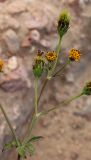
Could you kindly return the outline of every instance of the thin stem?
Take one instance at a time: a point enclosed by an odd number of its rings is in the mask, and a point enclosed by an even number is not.
[[[19,143],[14,130],[10,121],[4,109],[0,103],[0,107],[3,114],[6,120],[6,122],[7,122],[10,129],[14,138],[16,142],[17,146],[19,146]]]
[[[35,114],[34,114],[32,118],[31,125],[29,131],[29,136],[30,136],[33,128],[36,122],[37,118]]]
[[[62,105],[67,104],[76,99],[82,96],[83,94],[84,93],[80,93],[80,94],[71,98],[67,100],[65,100],[59,103],[58,106],[55,106],[46,111],[44,111],[40,114],[43,115],[48,114],[50,112],[54,110],[59,108],[61,104]]]
[[[47,78],[46,78],[43,84],[42,89],[41,88],[40,94],[38,98],[38,104],[40,100],[43,92],[47,84],[48,80]]]
[[[35,107],[34,105],[35,109],[34,112],[31,123],[29,129],[29,133],[28,138],[27,138],[22,142],[25,143],[29,140],[29,139],[31,136],[32,130],[36,122],[38,115],[38,78],[35,78],[34,86],[35,92],[35,101],[34,99]]]
[[[56,53],[58,54],[60,50],[61,46],[61,38],[59,37],[58,45],[57,46],[55,50]]]
[[[34,85],[35,91],[35,116],[37,114],[38,106],[38,78],[36,78],[35,81],[35,87]]]
[[[26,143],[30,140],[32,131],[36,123],[41,115],[40,113],[37,113],[37,115],[34,114],[32,118],[31,125],[30,126],[28,138],[27,138],[22,142],[25,143]]]
[[[70,65],[70,60],[68,59],[66,63],[61,67],[63,68],[61,68],[57,71],[56,72],[53,76],[54,77],[55,77],[59,74],[57,73],[61,73],[65,68],[69,63]]]
[[[53,67],[51,73],[48,75],[49,79],[52,75],[56,67],[58,61],[59,53],[61,46],[61,38],[59,38],[59,41],[55,51],[57,53],[57,57]]]
[[[38,98],[38,104],[40,100],[43,92],[47,84],[48,80],[49,80],[52,73],[54,72],[58,59],[59,52],[60,50],[61,38],[59,38],[59,41],[55,51],[56,51],[57,54],[57,58],[55,63],[51,72],[51,75],[49,72],[47,77],[44,82],[44,83],[40,92],[40,94]]]

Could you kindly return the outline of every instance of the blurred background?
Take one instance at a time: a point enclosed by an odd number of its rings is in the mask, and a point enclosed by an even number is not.
[[[68,55],[69,50],[72,48],[78,49],[81,53],[81,60],[68,66],[64,71],[62,76],[55,79],[51,82],[49,82],[42,96],[40,104],[40,109],[46,109],[51,104],[56,105],[62,100],[79,93],[81,89],[87,81],[91,80],[91,0],[23,0],[0,0],[0,58],[3,58],[5,60],[5,64],[4,73],[0,75],[0,102],[3,106],[8,114],[18,137],[24,138],[27,132],[33,109],[33,86],[34,78],[32,74],[32,60],[38,48],[44,51],[55,49],[57,42],[57,33],[56,29],[58,16],[63,9],[67,10],[71,17],[71,21],[69,30],[63,39],[60,57],[60,63],[64,63],[65,59]],[[37,125],[34,130],[34,135],[40,135],[45,137],[44,139],[35,144],[36,152],[34,156],[27,159],[28,160],[87,160],[91,160],[91,97],[83,97],[75,101],[70,104],[59,109],[42,118]],[[17,156],[15,151],[4,151],[2,154],[2,149],[3,145],[13,138],[7,124],[0,110],[0,160],[16,160]],[[42,79],[41,83],[44,81]]]

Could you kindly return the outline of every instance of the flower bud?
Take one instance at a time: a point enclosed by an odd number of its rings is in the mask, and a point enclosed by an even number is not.
[[[35,61],[33,66],[33,70],[34,76],[39,78],[39,76],[40,78],[43,72],[44,67],[44,63],[45,63],[43,58],[41,56],[37,55],[35,58]]]
[[[69,16],[67,12],[65,11],[63,11],[60,15],[59,17],[58,24],[57,28],[59,36],[60,36],[61,39],[62,37],[65,33],[66,33],[69,28],[70,17]]]
[[[83,92],[81,92],[85,95],[91,95],[91,80],[89,83],[88,81],[83,89]]]

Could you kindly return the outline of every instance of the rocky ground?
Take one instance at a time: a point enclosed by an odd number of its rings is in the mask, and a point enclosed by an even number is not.
[[[68,67],[63,76],[53,81],[53,83],[50,82],[47,87],[40,104],[41,108],[43,107],[45,109],[50,103],[55,105],[63,99],[78,93],[87,80],[91,79],[91,73],[90,69],[91,63],[91,44],[90,46],[91,38],[91,29],[90,31],[91,23],[91,8],[90,1],[80,0],[43,0],[41,3],[41,0],[22,0],[22,4],[20,0],[2,0],[0,3],[0,55],[5,61],[4,73],[0,75],[0,95],[1,103],[5,108],[8,113],[14,127],[18,136],[24,136],[28,127],[28,123],[30,120],[33,107],[33,77],[31,72],[32,68],[32,59],[37,49],[41,49],[45,50],[54,49],[56,45],[57,40],[56,29],[57,21],[57,17],[62,9],[66,8],[70,12],[71,18],[71,22],[69,31],[63,40],[62,45],[62,57],[67,56],[69,49],[74,47],[80,50],[82,54],[81,61]],[[49,114],[46,118],[40,120],[38,126],[34,130],[34,135],[42,135],[46,138],[36,144],[36,154],[32,158],[34,160],[51,160],[49,159],[58,160],[91,160],[91,141],[90,143],[91,137],[91,127],[90,123],[91,119],[91,108],[90,110],[91,98],[89,97],[84,97],[74,102],[65,108],[65,106],[54,112]],[[7,142],[11,137],[9,130],[5,121],[0,111],[0,147],[2,150],[3,143]],[[1,155],[0,160],[11,160],[16,157],[15,152],[5,152]],[[60,62],[63,63],[63,62],[60,56]],[[27,158],[30,160],[31,158]]]

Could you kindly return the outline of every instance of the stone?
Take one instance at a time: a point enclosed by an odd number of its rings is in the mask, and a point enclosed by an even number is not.
[[[7,66],[9,70],[15,70],[18,66],[18,58],[15,56],[13,56],[9,58]]]
[[[14,18],[10,16],[5,14],[6,15],[1,14],[0,17],[0,30],[4,30],[10,27],[12,27],[14,29],[18,29],[19,27],[20,26],[18,21]]]
[[[22,45],[20,46],[25,48],[30,46],[29,36],[28,36],[24,38],[21,44]]]
[[[5,23],[6,21],[7,28],[10,27],[12,27],[14,29],[18,29],[20,25],[18,21],[14,18],[8,15],[6,15],[4,19]]]
[[[37,30],[33,30],[30,32],[29,39],[36,41],[39,41],[40,39],[40,34]]]
[[[7,46],[9,51],[12,53],[17,53],[19,51],[20,47],[19,40],[17,35],[16,32],[11,29],[10,29],[3,34],[3,39],[5,42]]]
[[[20,13],[24,11],[26,11],[27,2],[26,4],[26,2],[22,0],[22,2],[18,0],[16,1],[14,1],[6,6],[6,9],[8,13],[13,14]]]
[[[4,90],[4,91],[11,92],[12,92],[26,88],[30,88],[31,86],[31,84],[29,78],[28,73],[24,65],[23,66],[23,62],[21,58],[17,58],[16,56],[13,56],[6,61],[3,73],[0,78],[0,88]]]
[[[87,120],[87,121],[91,121],[91,105],[88,106],[84,108],[83,110],[76,112],[73,113],[75,116],[81,117]],[[90,101],[91,102],[91,101]],[[91,103],[90,104],[91,104]]]

